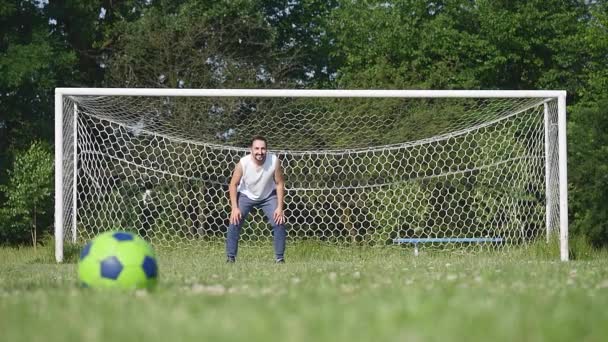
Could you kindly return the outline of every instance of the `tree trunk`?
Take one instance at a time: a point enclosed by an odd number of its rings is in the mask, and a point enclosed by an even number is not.
[[[36,225],[37,223],[36,221],[37,217],[36,212],[36,205],[34,205],[33,216],[33,224],[31,230],[32,243],[35,251],[37,247]]]

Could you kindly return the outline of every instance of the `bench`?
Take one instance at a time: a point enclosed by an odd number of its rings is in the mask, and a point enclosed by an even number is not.
[[[399,238],[392,240],[396,244],[414,244],[414,255],[418,256],[419,253],[418,248],[418,244],[427,243],[500,243],[504,241],[504,239],[499,237],[479,237],[475,238]]]

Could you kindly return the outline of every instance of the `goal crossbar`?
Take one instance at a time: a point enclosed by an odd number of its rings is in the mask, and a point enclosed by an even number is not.
[[[189,89],[143,88],[56,88],[55,94],[67,96],[71,95],[79,96],[174,96],[195,97],[199,96],[206,97],[311,97],[350,98],[354,97],[369,98],[546,98],[566,97],[566,91],[558,90],[322,90],[300,89]]]

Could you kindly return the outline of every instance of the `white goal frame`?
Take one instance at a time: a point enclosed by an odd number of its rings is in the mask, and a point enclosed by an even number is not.
[[[57,262],[62,262],[64,255],[64,174],[63,163],[58,161],[64,161],[64,126],[64,98],[70,96],[118,96],[183,97],[290,97],[374,98],[552,98],[557,100],[558,157],[559,161],[558,166],[559,196],[560,260],[569,261],[568,234],[567,164],[566,108],[566,91],[558,90],[345,90],[245,89],[155,89],[133,88],[55,88],[55,214],[54,219],[55,255]],[[545,175],[548,189],[550,161],[548,157],[547,144],[545,144]],[[549,203],[547,203],[547,240],[549,235]],[[74,184],[76,184],[77,172],[73,172]],[[547,125],[547,113],[545,108],[545,128]],[[74,121],[78,115],[75,107]],[[75,202],[72,207],[75,212],[77,207]],[[74,194],[71,198],[76,201],[77,196]],[[77,236],[73,236],[71,240],[75,241]],[[545,133],[545,142],[547,142],[547,133]],[[76,140],[75,127],[73,135]],[[73,217],[74,225],[77,217]],[[74,159],[78,158],[74,152]],[[75,192],[77,187],[72,187]],[[78,163],[74,162],[76,168]]]

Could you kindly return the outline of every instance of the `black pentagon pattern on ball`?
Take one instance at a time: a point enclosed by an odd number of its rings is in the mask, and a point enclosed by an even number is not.
[[[153,257],[147,256],[146,255],[143,262],[142,267],[148,279],[157,277],[158,270],[156,261]]]
[[[116,256],[111,256],[101,261],[101,277],[116,280],[119,276],[122,270],[123,270],[123,266]]]
[[[80,260],[83,260],[89,253],[91,246],[91,242],[90,242],[86,244],[82,250],[80,256]]]
[[[134,237],[131,233],[125,232],[117,232],[113,234],[113,237],[118,241],[130,241],[134,239]]]

